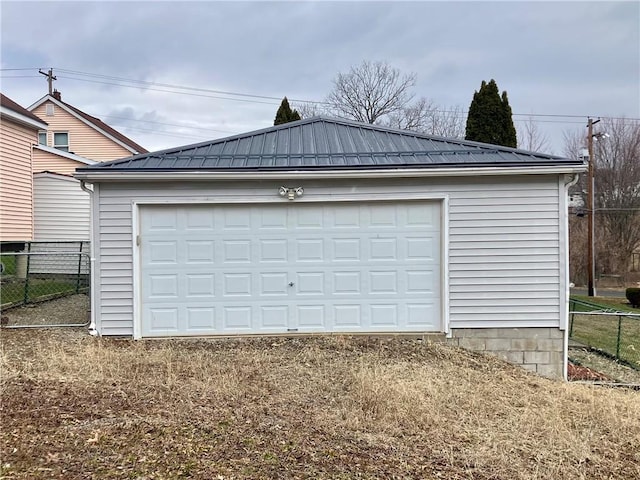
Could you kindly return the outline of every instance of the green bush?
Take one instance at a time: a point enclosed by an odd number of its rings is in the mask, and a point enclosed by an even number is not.
[[[634,287],[629,287],[631,288],[627,288],[625,294],[627,299],[630,303],[632,307],[636,308],[640,308],[640,288]]]

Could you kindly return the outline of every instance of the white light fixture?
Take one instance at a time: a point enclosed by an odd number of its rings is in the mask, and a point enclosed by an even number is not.
[[[301,197],[304,193],[303,187],[289,187],[281,186],[278,191],[278,194],[282,197],[286,197],[290,200],[294,200],[297,197]]]

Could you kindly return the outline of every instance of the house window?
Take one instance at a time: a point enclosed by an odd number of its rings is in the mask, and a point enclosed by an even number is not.
[[[38,141],[39,145],[47,145],[47,133],[43,131],[39,132],[38,133]]]
[[[69,152],[69,140],[67,132],[54,132],[54,148],[64,151]]]
[[[49,103],[46,106],[46,116],[54,116],[54,110],[55,106],[53,104]]]

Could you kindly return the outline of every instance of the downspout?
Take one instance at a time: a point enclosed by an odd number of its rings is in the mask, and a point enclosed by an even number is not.
[[[93,336],[99,335],[96,329],[96,318],[95,300],[96,284],[95,280],[96,276],[95,269],[95,254],[94,221],[94,203],[93,190],[87,187],[85,181],[81,179],[80,184],[81,189],[89,194],[90,202],[90,315],[89,334]]]
[[[565,305],[567,313],[567,322],[569,322],[569,308],[570,288],[569,281],[570,283],[569,270],[569,241],[568,212],[566,212],[567,218],[567,229],[565,242],[566,256],[565,262],[567,266],[565,274],[565,297],[567,300],[567,305]],[[564,380],[568,381],[568,362],[569,330],[568,325],[564,332],[563,347],[563,356],[564,360],[563,373]],[[579,173],[574,173],[570,181],[565,181],[565,198],[568,197],[570,188],[578,183],[580,175]]]
[[[568,192],[569,188],[575,185],[576,185],[579,180],[580,173],[575,173],[574,172],[573,177],[568,183],[565,183],[565,185],[567,193],[568,195]]]

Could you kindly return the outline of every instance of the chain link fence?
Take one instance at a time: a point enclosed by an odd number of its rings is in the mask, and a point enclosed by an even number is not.
[[[25,244],[25,250],[20,252],[0,252],[0,304],[3,326],[7,326],[27,320],[26,324],[60,324],[77,323],[76,319],[70,323],[70,318],[79,319],[84,323],[88,317],[88,298],[90,282],[90,262],[88,242],[54,242],[48,243],[33,242]]]
[[[588,305],[572,299],[570,303],[569,320],[570,318],[569,338],[575,342],[597,350],[612,358],[623,362],[636,369],[640,369],[640,314],[622,312],[611,310],[587,311]]]

